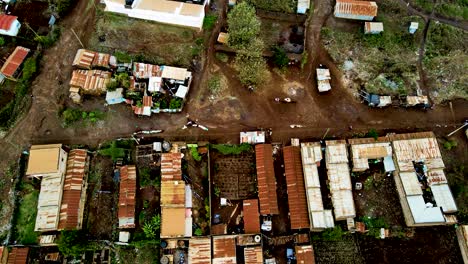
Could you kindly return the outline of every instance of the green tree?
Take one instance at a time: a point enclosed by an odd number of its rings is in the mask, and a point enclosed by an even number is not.
[[[233,9],[228,15],[228,34],[229,32],[228,45],[235,49],[245,48],[251,43],[252,39],[256,38],[260,31],[260,26],[261,24],[258,18],[256,17],[255,8],[245,2],[241,2],[240,4],[236,5]]]
[[[276,46],[273,51],[273,60],[274,64],[280,68],[283,68],[287,66],[289,62],[289,59],[285,51],[282,47],[278,46]]]
[[[57,243],[59,251],[66,256],[79,256],[83,254],[88,248],[88,243],[84,232],[80,230],[62,230]]]
[[[148,239],[156,239],[159,232],[161,223],[161,219],[160,215],[154,215],[151,220],[145,223],[142,228],[145,235]]]

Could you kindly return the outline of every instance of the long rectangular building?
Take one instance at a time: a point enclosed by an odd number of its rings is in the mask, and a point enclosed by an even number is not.
[[[370,21],[374,19],[377,15],[377,11],[378,7],[376,2],[368,1],[346,0],[337,0],[336,3],[334,13],[335,17],[343,18],[347,19],[366,20]]]
[[[136,167],[133,165],[128,165],[120,168],[120,180],[119,203],[118,214],[119,224],[119,228],[135,228],[135,217],[136,195]]]
[[[352,191],[352,187],[348,162],[348,155],[346,147],[346,141],[342,140],[337,140],[335,141],[326,141],[326,162],[328,178],[330,183],[330,189],[334,211],[336,221],[345,220],[348,218],[354,218],[356,215]]]
[[[303,177],[300,148],[296,146],[289,146],[283,148],[284,161],[288,196],[288,202],[290,215],[291,229],[297,229],[310,228],[308,212],[307,211],[307,201],[305,189],[304,177]]]
[[[260,202],[260,215],[268,215],[279,214],[277,199],[276,188],[276,183],[275,174],[272,155],[273,151],[271,144],[259,144],[255,146],[256,158],[257,177],[258,187],[258,194]]]

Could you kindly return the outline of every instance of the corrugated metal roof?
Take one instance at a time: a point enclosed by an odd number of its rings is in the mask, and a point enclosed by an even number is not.
[[[258,185],[258,192],[260,204],[260,212],[262,215],[275,214],[279,214],[278,204],[277,203],[276,184],[272,153],[273,153],[271,144],[259,144],[255,146],[256,156],[257,179]]]
[[[383,23],[381,22],[365,22],[365,33],[375,33],[382,32],[384,30],[383,27]]]
[[[86,189],[82,190],[86,171],[87,151],[83,149],[75,149],[70,151],[68,156],[66,173],[64,183],[63,193],[60,214],[58,229],[81,229],[82,219],[83,215],[82,215],[86,194]]]
[[[182,176],[181,165],[182,154],[180,153],[163,153],[161,159],[161,177],[162,181],[169,180],[169,181],[178,180],[182,180]]]
[[[209,238],[191,238],[189,241],[188,262],[188,263],[193,264],[210,264],[211,262],[211,239]]]
[[[86,69],[90,69],[93,67],[102,67],[109,68],[110,66],[110,61],[111,55],[88,50],[84,49],[79,49],[76,54],[72,65]]]
[[[107,90],[107,85],[110,81],[111,77],[111,73],[106,71],[96,70],[74,70],[72,73],[72,77],[70,81],[70,86],[79,88],[86,94],[99,95],[105,93]]]
[[[119,219],[119,228],[135,228],[135,209],[136,201],[135,203],[136,189],[136,167],[133,165],[128,165],[120,168],[120,180],[119,203],[118,217]]]
[[[331,193],[331,197],[334,209],[334,213],[336,221],[345,220],[348,218],[353,218],[356,216],[352,191],[348,190],[338,190]]]
[[[336,1],[335,10],[335,16],[340,16],[340,15],[344,16],[348,15],[363,16],[377,16],[377,11],[378,7],[376,3],[377,2],[366,1],[344,0],[338,0]]]
[[[427,172],[427,181],[429,185],[430,186],[438,184],[447,184],[448,182],[447,180],[444,172],[443,169],[436,169]]]
[[[418,180],[416,173],[414,171],[412,172],[400,172],[400,176],[403,186],[405,193],[407,196],[416,195],[421,195],[423,194],[421,185]]]
[[[406,198],[413,217],[415,223],[420,223],[418,224],[427,223],[441,223],[445,222],[444,215],[439,207],[427,207],[422,195],[416,195],[412,196],[407,196]]]
[[[302,246],[295,246],[296,259],[297,263],[298,264],[313,264],[315,263],[314,252],[312,245],[304,245]]]
[[[236,236],[214,236],[216,237],[212,237],[213,241],[213,264],[222,264],[220,263],[232,264],[236,263]]]
[[[140,79],[147,79],[151,77],[161,77],[162,75],[162,70],[160,66],[156,65],[141,63],[133,63],[133,76]]]
[[[265,143],[265,132],[263,131],[251,131],[249,132],[240,132],[240,143],[245,143],[254,144],[261,143]]]
[[[357,144],[351,144],[351,150],[353,165],[353,171],[363,171],[369,169],[368,159],[375,159],[387,157],[392,155],[392,148],[390,142],[375,142],[377,143]]]
[[[7,251],[5,247],[4,246],[0,246],[0,262],[3,262],[4,258],[6,261],[8,257],[6,257],[7,253]]]
[[[257,246],[255,247],[248,247],[244,248],[244,256],[245,264],[263,264],[263,255],[262,248],[261,246]]]
[[[260,233],[260,218],[258,200],[256,199],[251,199],[249,200],[244,200],[243,203],[244,225],[244,229],[246,234],[255,234]]]
[[[185,183],[182,181],[162,181],[161,184],[161,206],[170,207],[185,207]]]
[[[288,146],[283,149],[285,169],[288,197],[288,202],[290,215],[291,229],[297,229],[308,228],[310,227],[308,214],[307,211],[307,202],[305,185],[302,170],[303,170],[301,160],[300,147]]]
[[[17,46],[13,52],[7,59],[0,70],[1,73],[7,77],[14,78],[14,76],[20,66],[24,61],[30,51],[29,49],[19,46]],[[1,24],[1,16],[0,14],[0,22]],[[2,25],[0,24],[0,28]]]
[[[436,138],[417,138],[419,139],[397,140],[393,141],[393,145],[396,156],[398,162],[403,161],[412,161],[427,160],[441,158],[441,155]]]
[[[176,80],[183,81],[188,78],[191,77],[191,72],[184,68],[181,68],[169,66],[161,66],[162,70],[161,78],[173,79]]]
[[[29,251],[29,248],[25,247],[13,247],[8,256],[8,260],[7,264],[27,264]]]
[[[220,32],[218,36],[217,41],[222,44],[227,44],[228,42],[228,38],[229,34],[225,32]]]
[[[326,161],[328,167],[328,164],[344,163],[348,163],[348,159],[346,145],[346,141],[344,140],[337,140],[333,141],[326,141],[326,152],[325,150],[326,156]]]
[[[3,30],[8,31],[11,27],[11,26],[15,20],[17,20],[18,17],[4,14],[0,14],[0,30]]]
[[[186,209],[183,207],[179,208],[161,207],[161,238],[174,237],[184,237],[186,232],[186,221],[185,223],[186,217]]]
[[[35,231],[52,231],[57,229],[58,225],[60,207],[62,195],[64,176],[63,174],[58,174],[56,175],[51,175],[44,177],[41,181],[41,185],[40,192],[38,200],[38,209],[35,226]]]
[[[443,212],[446,213],[453,213],[457,211],[457,207],[450,189],[448,185],[449,184],[441,184],[439,185],[435,185],[431,186],[431,191],[434,197],[437,206],[441,207]]]

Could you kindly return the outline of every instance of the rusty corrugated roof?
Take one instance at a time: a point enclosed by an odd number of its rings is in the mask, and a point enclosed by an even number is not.
[[[93,67],[104,67],[109,68],[110,58],[111,57],[109,54],[101,53],[84,49],[79,49],[76,54],[72,65],[75,66],[87,69],[91,69]]]
[[[297,264],[313,264],[315,263],[314,252],[312,245],[305,245],[303,246],[295,246],[295,250],[297,262]]]
[[[249,200],[244,200],[243,203],[244,225],[244,229],[246,234],[255,234],[260,233],[260,219],[258,201],[257,199],[251,199]]]
[[[163,153],[161,159],[161,180],[163,181],[168,180],[172,181],[177,180],[182,180],[181,164],[182,154],[180,153]]]
[[[0,30],[3,30],[8,31],[11,27],[12,23],[16,20],[17,20],[18,17],[9,15],[1,14],[0,17]]]
[[[335,13],[344,14],[348,14],[362,16],[377,16],[377,11],[378,7],[376,3],[377,2],[367,1],[344,0],[337,0],[336,3],[335,9]]]
[[[248,247],[244,248],[244,256],[245,264],[263,264],[263,256],[262,247],[260,246],[256,246],[254,247]]]
[[[143,107],[152,107],[153,105],[152,96],[143,96],[143,100],[142,98],[143,103]]]
[[[211,262],[211,239],[209,238],[193,238],[189,240],[189,242],[188,263],[193,264],[210,264]]]
[[[1,73],[7,77],[9,77],[13,78],[16,72],[20,66],[24,61],[30,51],[29,49],[19,46],[18,45],[13,52],[7,59],[0,70]]]
[[[86,171],[87,150],[81,149],[75,149],[70,151],[67,162],[67,166],[64,184],[58,229],[60,230],[65,229],[81,229],[82,215],[82,208],[84,205],[84,199],[87,191],[82,189]]]
[[[137,78],[147,79],[150,77],[161,77],[162,75],[162,70],[160,66],[156,65],[141,63],[133,63],[133,75]]]
[[[217,237],[212,237],[213,241],[213,263],[235,263],[236,257],[236,239],[235,241],[236,236],[215,236]],[[234,262],[231,261],[234,260]],[[224,260],[226,261],[221,261]]]
[[[259,144],[255,146],[256,156],[257,179],[258,185],[258,193],[260,204],[260,212],[262,215],[275,214],[279,214],[276,191],[276,185],[275,174],[273,165],[272,148],[272,144]]]
[[[70,86],[79,88],[84,92],[82,93],[97,95],[101,94],[107,91],[107,85],[110,81],[111,77],[111,73],[106,71],[96,70],[74,70],[72,73],[72,77],[70,81]]]
[[[182,181],[162,181],[161,184],[161,206],[170,207],[184,207],[185,205],[185,183]]]
[[[306,196],[301,157],[300,148],[295,146],[288,146],[283,149],[285,169],[288,197],[288,202],[290,215],[291,229],[296,229],[309,228],[310,224],[308,214],[307,198]]]
[[[28,256],[29,252],[29,248],[25,247],[19,248],[21,247],[13,247],[8,256],[8,259],[7,264],[27,264]]]
[[[118,213],[119,223],[119,228],[134,228],[135,226],[134,220],[135,216],[135,206],[136,184],[136,169],[134,165],[128,165],[120,168],[120,180],[119,203],[119,209]],[[126,221],[127,218],[131,221]]]

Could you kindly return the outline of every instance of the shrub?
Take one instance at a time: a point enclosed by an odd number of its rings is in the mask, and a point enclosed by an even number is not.
[[[126,53],[119,51],[115,51],[113,55],[115,56],[118,62],[125,63],[130,63],[132,60],[132,56]]]
[[[370,129],[368,133],[367,132],[366,137],[371,137],[375,139],[376,140],[377,140],[379,136],[377,131],[376,130],[372,128],[373,129]]]
[[[124,148],[121,148],[117,146],[117,142],[115,141],[113,141],[108,148],[98,150],[98,154],[102,155],[103,156],[107,156],[111,157],[112,160],[115,161],[120,158],[124,158],[126,154]]]
[[[229,58],[227,54],[220,52],[216,52],[215,54],[215,58],[220,61],[225,63],[228,62]]]
[[[321,235],[322,240],[329,241],[335,241],[342,240],[342,235],[343,237],[344,232],[340,226],[336,226],[333,228],[329,228],[322,232]]]
[[[161,223],[161,219],[160,215],[156,215],[152,217],[150,221],[144,223],[143,227],[142,228],[146,238],[151,239],[156,239],[159,233]]]
[[[81,255],[89,248],[86,237],[84,232],[80,230],[62,230],[57,242],[59,251],[66,256],[74,256],[76,257]]]
[[[217,75],[213,75],[208,81],[208,84],[207,84],[209,91],[213,94],[218,94],[221,89],[221,77],[219,74],[215,74]]]
[[[214,149],[215,149],[224,155],[238,155],[242,153],[243,152],[251,151],[252,150],[252,146],[251,145],[246,143],[243,143],[239,145],[219,144],[215,144],[210,146]]]
[[[37,61],[34,57],[30,57],[32,58],[29,58],[25,61],[23,66],[22,75],[21,79],[25,81],[30,81],[34,75],[37,71]]]
[[[115,79],[112,79],[108,84],[107,82],[106,89],[109,91],[114,91],[118,88],[119,84]]]
[[[443,145],[446,150],[450,150],[456,147],[457,147],[458,143],[456,140],[449,140],[445,142],[444,143]]]
[[[206,15],[203,21],[203,26],[202,26],[204,30],[212,30],[214,27],[216,23],[218,17],[215,15]]]
[[[3,37],[0,37],[0,46],[4,46],[5,45],[5,41]]]
[[[71,108],[68,108],[62,112],[62,117],[64,121],[65,125],[69,125],[82,119],[82,114],[80,110]]]
[[[197,148],[195,147],[191,147],[190,150],[190,152],[192,156],[195,161],[201,161],[202,158],[198,152]]]
[[[285,51],[282,47],[276,46],[273,50],[273,61],[276,66],[280,68],[283,68],[287,66],[289,62],[289,59]]]
[[[182,99],[180,98],[172,98],[170,102],[169,107],[171,109],[180,109],[182,106]]]
[[[203,234],[203,232],[201,228],[197,228],[194,233],[196,236],[202,236]]]

